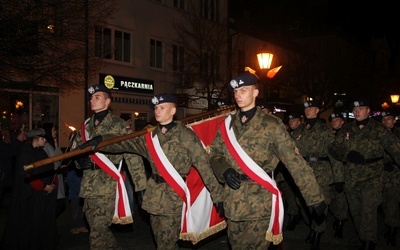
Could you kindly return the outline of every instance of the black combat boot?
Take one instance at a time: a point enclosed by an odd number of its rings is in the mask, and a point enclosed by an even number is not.
[[[289,213],[288,218],[289,216],[288,221],[288,223],[286,229],[286,230],[293,231],[298,223],[299,220],[298,215],[290,215]]]
[[[335,230],[334,234],[334,238],[343,238],[343,227],[344,221],[338,220],[335,218],[334,228]]]
[[[315,236],[312,241],[311,244],[311,250],[320,250],[320,241],[322,233],[317,233],[316,231]]]
[[[385,235],[387,239],[387,245],[390,246],[394,246],[398,245],[396,243],[396,238],[397,228],[393,227],[390,227],[388,230],[387,234]]]
[[[363,241],[362,244],[362,248],[361,246],[360,250],[374,250],[375,248],[375,243],[374,243],[370,241]]]
[[[310,230],[310,232],[306,239],[305,240],[306,243],[311,243],[313,242],[315,237],[316,237],[316,232],[312,230]]]

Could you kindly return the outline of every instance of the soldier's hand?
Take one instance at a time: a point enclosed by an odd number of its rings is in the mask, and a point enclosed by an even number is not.
[[[83,149],[89,146],[91,146],[91,150],[94,151],[103,140],[103,137],[100,135],[98,135],[96,136],[82,144],[78,146],[79,149]]]
[[[84,170],[91,169],[94,163],[91,158],[87,155],[82,156],[84,157],[79,158],[76,160],[78,164],[80,169]]]
[[[396,165],[392,162],[387,162],[385,163],[384,164],[384,170],[388,172],[392,172],[394,170],[395,166]]]
[[[138,203],[141,208],[143,200],[143,199],[145,191],[146,190],[140,190],[142,191],[138,191],[137,194]]]
[[[364,157],[360,152],[356,151],[353,151],[353,150],[349,152],[347,156],[348,161],[352,163],[361,164],[365,162],[365,158]]]
[[[214,205],[216,209],[216,210],[219,214],[220,219],[221,218],[225,217],[224,206],[223,207],[223,202],[218,202],[214,203]]]
[[[239,174],[232,168],[228,168],[223,174],[225,181],[228,186],[234,190],[236,190],[240,188],[241,182],[238,176]]]
[[[335,189],[336,192],[338,193],[342,193],[344,190],[344,182],[336,182],[338,183],[334,183]]]
[[[325,219],[325,211],[327,207],[325,201],[323,201],[314,205],[308,206],[309,211],[312,217],[318,225],[322,224],[322,223]]]

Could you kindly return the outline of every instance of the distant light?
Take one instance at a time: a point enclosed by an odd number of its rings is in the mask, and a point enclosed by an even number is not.
[[[258,60],[260,69],[270,69],[272,61],[274,55],[272,53],[262,52],[261,52],[257,54],[257,56]]]
[[[392,103],[396,104],[397,102],[398,104],[400,95],[394,94],[396,95],[392,95],[390,96],[391,98]]]

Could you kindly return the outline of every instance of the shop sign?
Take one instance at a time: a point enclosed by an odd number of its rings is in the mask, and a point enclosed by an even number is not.
[[[99,78],[100,80],[100,84],[104,85],[110,89],[115,90],[135,92],[146,93],[154,94],[154,82],[153,80],[149,80],[136,78],[132,78],[114,75],[108,74],[100,74]]]

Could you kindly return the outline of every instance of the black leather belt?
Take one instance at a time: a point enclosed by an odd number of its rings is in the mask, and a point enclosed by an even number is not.
[[[157,184],[166,183],[165,179],[161,176],[156,174],[152,174],[151,177]],[[182,177],[185,182],[186,178],[187,177]]]
[[[326,157],[316,157],[308,156],[303,158],[308,162],[312,162],[323,161],[329,161],[329,157],[325,156]]]
[[[376,162],[383,159],[383,157],[377,157],[375,158],[365,159],[365,163],[367,164]]]

